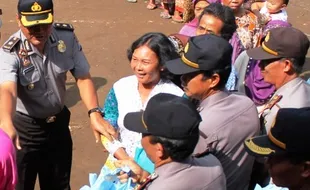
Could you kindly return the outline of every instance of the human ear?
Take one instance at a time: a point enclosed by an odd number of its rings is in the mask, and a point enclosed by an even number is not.
[[[159,158],[163,158],[164,156],[164,149],[162,145],[163,144],[157,143],[155,146],[156,152],[156,156]]]
[[[289,60],[287,59],[283,61],[285,65],[284,66],[283,71],[287,73],[292,71],[293,67],[292,65],[293,63]]]
[[[309,178],[310,176],[310,161],[306,161],[304,164],[302,174],[301,172],[301,176],[305,178]]]
[[[220,83],[220,78],[219,74],[213,74],[210,79],[211,79],[211,82],[210,87],[213,88],[218,85],[219,81]]]
[[[20,16],[16,13],[16,20],[18,24],[19,28],[21,25]]]

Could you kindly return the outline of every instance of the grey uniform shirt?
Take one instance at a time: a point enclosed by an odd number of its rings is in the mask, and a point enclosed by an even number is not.
[[[287,83],[281,87],[275,92],[274,96],[279,95],[283,96],[282,97],[279,102],[278,102],[270,109],[264,110],[263,114],[262,112],[262,117],[264,118],[264,122],[266,129],[268,133],[272,125],[273,124],[277,113],[280,108],[295,108],[310,107],[310,85],[306,83],[307,82],[300,78],[295,78]]]
[[[64,29],[56,29],[53,27],[51,36],[48,40],[44,50],[44,54],[39,53],[37,49],[27,42],[25,37],[21,31],[17,32],[10,37],[16,37],[20,39],[18,43],[14,47],[10,52],[0,48],[0,84],[7,81],[12,81],[17,83],[17,104],[16,111],[18,111],[36,118],[45,118],[54,115],[63,109],[66,89],[66,75],[67,71],[70,71],[76,79],[89,73],[89,65],[80,45],[77,40],[75,35],[72,31]],[[28,63],[24,61],[24,57],[20,55],[20,50],[26,50],[28,55],[25,59],[29,62]],[[65,44],[64,48],[59,46]],[[60,44],[61,40],[65,43]]]
[[[196,154],[207,152],[211,152],[218,158],[222,165],[225,173],[227,184],[227,190],[243,190],[248,189],[248,186],[254,161],[254,157],[250,156],[245,150],[243,143],[245,139],[257,135],[259,132],[260,127],[258,115],[256,107],[252,101],[247,97],[242,95],[230,93],[225,91],[222,91],[212,95],[201,102],[200,107],[200,114],[202,118],[202,121],[199,126],[200,132],[200,138],[194,152]]]
[[[155,169],[155,173],[159,176],[145,189],[150,190],[226,190],[226,182],[224,174],[220,162],[211,154],[202,158],[197,158],[191,157],[187,159],[182,163],[176,162],[172,162],[161,166]]]

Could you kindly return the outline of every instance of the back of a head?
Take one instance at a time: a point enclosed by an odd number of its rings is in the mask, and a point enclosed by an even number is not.
[[[221,35],[224,39],[229,40],[230,40],[237,28],[237,27],[234,14],[232,10],[232,9],[227,6],[223,6],[222,4],[218,3],[212,3],[207,7],[206,7],[199,18],[199,22],[203,16],[206,15],[211,15],[219,19],[223,22],[223,27],[221,31]]]
[[[199,133],[193,133],[195,134],[187,138],[181,139],[174,139],[158,136],[151,136],[151,138],[150,143],[155,144],[160,143],[163,147],[166,156],[171,158],[173,161],[177,162],[181,162],[183,161],[190,156],[191,156],[198,142],[199,138]]]

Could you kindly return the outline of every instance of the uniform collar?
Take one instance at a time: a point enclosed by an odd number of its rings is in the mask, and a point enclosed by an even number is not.
[[[299,77],[296,78],[288,82],[279,88],[275,93],[275,95],[283,95],[283,91],[284,92],[288,89],[290,89],[294,87],[299,83],[303,81],[304,80]]]
[[[220,91],[212,95],[201,101],[200,105],[199,106],[198,110],[201,111],[206,107],[209,107],[215,104],[220,100],[226,98],[228,95],[229,97],[229,92],[226,90],[222,90],[224,91]]]
[[[182,162],[171,162],[158,167],[159,168],[155,168],[155,173],[159,175],[158,176],[162,178],[162,177],[166,176],[168,177],[173,175],[183,170],[192,166],[192,162],[193,158],[191,155],[190,157],[186,159]]]

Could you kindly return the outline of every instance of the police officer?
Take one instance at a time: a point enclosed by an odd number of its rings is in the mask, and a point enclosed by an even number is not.
[[[303,79],[299,77],[305,62],[306,55],[309,48],[309,41],[306,35],[302,32],[295,28],[287,27],[289,28],[276,28],[269,31],[263,41],[261,47],[255,48],[247,51],[247,54],[252,58],[256,60],[261,60],[260,67],[265,81],[274,85],[277,90],[269,102],[265,106],[261,114],[262,125],[265,126],[265,132],[268,132],[274,122],[275,116],[280,108],[298,108],[310,106],[310,86]]]
[[[52,0],[19,0],[17,19],[20,30],[11,36],[0,50],[0,68],[1,100],[0,104],[2,129],[15,141],[17,149],[18,183],[17,190],[25,189],[29,190],[33,189],[38,173],[41,189],[63,190],[70,189],[70,175],[72,159],[72,142],[69,129],[70,111],[64,106],[66,74],[69,70],[75,78],[79,89],[81,97],[87,108],[93,130],[98,141],[101,133],[111,139],[110,134],[115,134],[111,127],[104,122],[98,106],[98,101],[94,86],[89,73],[89,65],[80,45],[73,31],[72,25],[68,24],[53,23],[54,10]]]
[[[228,78],[231,71],[231,62],[232,48],[230,44],[224,39],[215,35],[208,34],[199,36],[191,37],[184,49],[184,53],[182,57],[178,59],[169,61],[166,64],[168,70],[174,74],[180,74],[184,91],[187,96],[194,99],[199,100],[199,109],[202,121],[199,125],[200,137],[193,154],[201,157],[211,152],[218,158],[222,165],[225,173],[227,190],[243,190],[248,188],[250,176],[254,158],[248,155],[245,150],[242,141],[259,133],[259,121],[256,107],[250,99],[242,95],[228,92],[225,87]]]
[[[272,184],[265,188],[255,188],[257,189],[279,189],[302,190],[310,190],[310,148],[309,150],[310,142],[309,140],[310,136],[310,130],[309,126],[310,120],[310,107],[303,108],[283,108],[279,110],[275,118],[274,125],[270,130],[268,135],[262,135],[245,140],[245,145],[249,153],[254,156],[260,158],[267,158],[266,162],[266,166],[269,171],[272,178]],[[278,188],[274,185],[280,186]]]
[[[127,160],[123,161],[117,161],[117,165],[126,165],[131,168],[134,179],[138,176],[140,184],[137,189],[159,190],[163,189],[172,190],[186,190],[190,189],[209,190],[226,190],[225,176],[219,160],[210,154],[202,158],[196,158],[191,156],[198,141],[199,137],[199,131],[198,126],[201,121],[201,118],[195,106],[187,99],[170,94],[160,93],[151,98],[147,105],[145,111],[129,113],[124,117],[124,124],[127,129],[137,132],[142,133],[142,138],[141,143],[147,155],[155,165],[155,173],[145,178],[142,169],[132,161]]]

